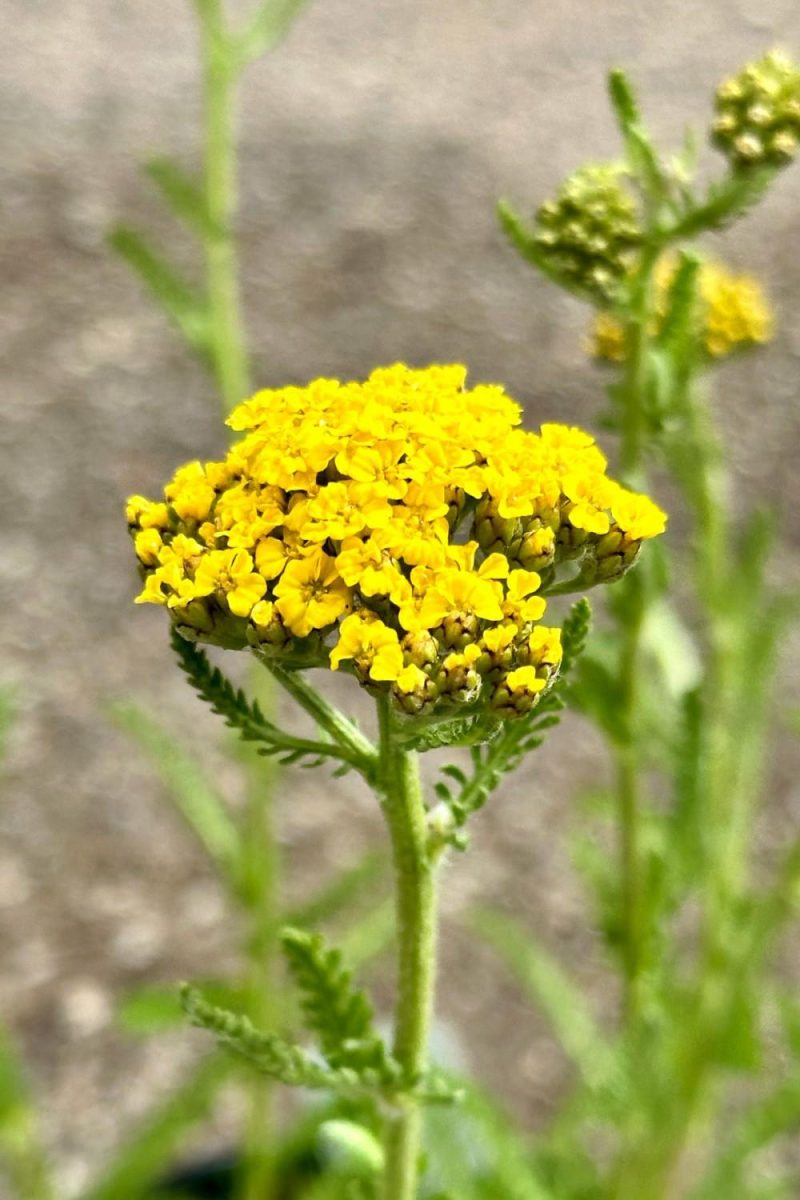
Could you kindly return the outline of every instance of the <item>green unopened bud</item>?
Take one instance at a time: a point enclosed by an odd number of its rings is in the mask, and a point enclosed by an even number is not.
[[[476,509],[474,524],[474,536],[485,553],[501,552],[508,553],[510,545],[520,542],[522,531],[522,524],[519,518],[503,518],[498,514],[496,501],[487,495],[479,503]]]
[[[531,523],[526,522],[527,530],[523,537],[516,557],[523,569],[540,572],[550,567],[554,563],[556,552],[556,538],[553,529],[548,525],[544,524],[536,517]]]
[[[622,577],[634,564],[641,548],[641,540],[627,538],[617,527],[612,526],[610,531],[594,543],[583,561],[580,578],[580,585],[586,587],[601,583],[612,582]]]
[[[411,633],[407,633],[401,642],[405,663],[423,668],[435,662],[438,656],[438,644],[432,635],[426,630]]]
[[[766,165],[780,167],[795,158],[800,140],[800,70],[789,57],[779,52],[772,52],[756,62],[745,66],[738,75],[719,84],[715,98],[716,115],[712,128],[712,141],[726,156],[735,168],[742,169]]]
[[[474,613],[459,613],[447,616],[441,625],[434,630],[433,634],[443,647],[452,650],[462,650],[468,645],[477,640],[479,622]]]
[[[548,260],[554,270],[573,286],[603,300],[612,299],[620,283],[629,272],[642,239],[635,201],[622,184],[620,171],[615,166],[587,166],[574,174],[563,184],[557,196],[539,209],[534,239],[538,249]]]

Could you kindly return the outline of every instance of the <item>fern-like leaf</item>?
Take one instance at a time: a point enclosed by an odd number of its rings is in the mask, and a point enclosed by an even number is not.
[[[243,740],[259,744],[258,753],[270,756],[277,756],[282,764],[298,763],[305,767],[317,766],[326,759],[338,760],[344,767],[363,767],[357,755],[337,744],[296,737],[287,733],[266,718],[257,702],[249,700],[242,689],[237,689],[218,668],[212,666],[205,652],[172,630],[172,645],[181,667],[194,690],[231,727],[237,730]]]
[[[287,1085],[319,1089],[351,1089],[358,1086],[359,1078],[356,1072],[345,1068],[334,1069],[316,1061],[300,1047],[289,1042],[278,1035],[257,1030],[247,1017],[207,1003],[196,989],[184,984],[181,990],[181,999],[184,1010],[192,1024],[213,1034],[218,1042],[262,1073]]]
[[[341,951],[327,945],[322,935],[286,927],[281,934],[282,945],[291,971],[302,997],[302,1006],[308,1028],[317,1036],[321,1050],[332,1067],[374,1068],[380,1072],[387,1068],[388,1056],[385,1046],[374,1030],[372,1007],[366,993],[354,987],[351,974],[343,964]],[[388,1075],[396,1073],[389,1069]]]

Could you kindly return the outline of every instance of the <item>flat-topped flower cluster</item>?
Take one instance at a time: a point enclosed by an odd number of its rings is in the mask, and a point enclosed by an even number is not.
[[[498,385],[466,386],[463,366],[434,366],[420,371],[397,365],[375,371],[363,384],[319,378],[306,386],[262,391],[236,408],[227,423],[243,435],[221,462],[191,463],[178,469],[159,502],[133,496],[126,510],[145,584],[136,601],[164,605],[183,636],[235,648],[249,647],[304,665],[346,666],[370,689],[389,689],[404,711],[419,712],[444,703],[484,702],[500,715],[527,712],[552,679],[560,661],[560,630],[540,623],[547,605],[543,593],[564,560],[573,560],[576,588],[617,578],[633,563],[642,541],[663,532],[666,517],[649,498],[628,491],[606,475],[606,460],[588,433],[561,425],[545,424],[538,434],[520,429],[521,409]]]

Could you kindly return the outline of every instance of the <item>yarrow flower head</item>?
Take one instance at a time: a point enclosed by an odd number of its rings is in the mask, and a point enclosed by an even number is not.
[[[571,562],[577,588],[619,577],[634,562],[643,540],[663,532],[666,517],[649,498],[628,491],[606,476],[606,460],[588,433],[551,423],[536,434],[519,429],[521,409],[498,385],[466,386],[463,366],[434,366],[420,371],[398,365],[374,371],[364,384],[318,379],[306,386],[259,392],[237,408],[227,422],[242,435],[222,461],[180,467],[158,502],[135,496],[128,501],[127,516],[144,582],[136,602],[162,605],[183,637],[280,658],[293,665],[349,670],[368,690],[390,692],[399,708],[409,713],[469,704],[508,717],[528,712],[556,675],[560,659],[560,629],[541,624],[547,604],[544,594],[563,562]]]
[[[629,271],[641,243],[642,236],[635,201],[624,185],[620,170],[614,166],[597,165],[581,168],[566,180],[555,197],[541,206],[537,213],[534,243],[553,269],[569,284],[604,301],[610,300]]]
[[[771,306],[758,280],[748,274],[735,274],[721,263],[706,260],[700,267],[697,279],[698,304],[697,319],[698,333],[707,356],[714,359],[767,342],[773,336],[774,318]],[[621,363],[626,358],[626,334],[622,322],[612,312],[600,311],[592,323],[589,348],[594,358]],[[674,279],[677,263],[675,256],[667,255],[659,260],[655,273],[655,292],[656,322],[652,333],[657,335],[667,314],[668,293]]]
[[[716,91],[712,141],[726,156],[734,167],[740,170],[765,165],[781,167],[793,160],[800,144],[800,70],[788,56],[778,51],[773,51],[757,61],[744,67],[738,74],[722,82]]]

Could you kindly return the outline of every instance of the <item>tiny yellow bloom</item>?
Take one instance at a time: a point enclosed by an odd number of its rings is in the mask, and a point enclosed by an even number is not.
[[[160,531],[155,528],[143,529],[136,534],[134,541],[135,553],[144,566],[156,566],[159,560],[159,555],[163,545]]]
[[[533,666],[528,665],[513,670],[506,677],[506,684],[512,692],[536,694],[544,689],[547,681],[538,677]]]
[[[303,559],[295,559],[286,566],[275,589],[277,610],[291,632],[297,637],[305,637],[314,629],[321,629],[333,623],[351,607],[352,593],[336,571],[335,560],[319,548]]]

